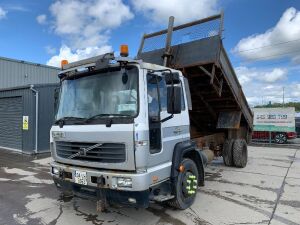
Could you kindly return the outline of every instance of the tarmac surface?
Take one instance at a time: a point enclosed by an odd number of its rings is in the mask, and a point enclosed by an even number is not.
[[[294,139],[290,141],[292,144],[296,144],[300,145],[300,138],[295,138],[297,139]]]
[[[33,225],[44,224],[77,225],[94,224],[105,225],[125,224],[132,225],[141,224],[145,225],[156,224],[160,225],[167,224],[181,225],[186,224],[208,225],[213,224],[265,224],[276,225],[289,224],[293,225],[300,224],[300,150],[294,149],[259,147],[249,146],[249,161],[247,167],[243,169],[226,167],[223,165],[222,158],[215,160],[206,168],[206,186],[198,189],[197,198],[193,206],[186,210],[182,211],[153,204],[147,209],[121,208],[110,208],[104,213],[97,212],[95,202],[79,198],[62,199],[53,184],[49,171],[49,163],[52,158],[45,156],[37,159],[30,156],[15,154],[0,150],[0,225],[24,224]]]

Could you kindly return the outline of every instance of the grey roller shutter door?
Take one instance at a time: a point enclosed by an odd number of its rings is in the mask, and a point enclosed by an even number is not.
[[[0,98],[0,146],[13,149],[22,150],[22,107],[22,97],[10,97],[8,98]]]

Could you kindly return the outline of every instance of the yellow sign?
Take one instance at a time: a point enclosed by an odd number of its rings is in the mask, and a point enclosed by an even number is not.
[[[28,130],[29,126],[29,116],[23,116],[23,130]]]

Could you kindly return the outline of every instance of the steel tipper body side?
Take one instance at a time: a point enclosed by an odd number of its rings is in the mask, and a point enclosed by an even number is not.
[[[168,61],[168,67],[174,68],[183,71],[184,76],[189,80],[192,94],[197,96],[192,97],[194,110],[192,117],[196,117],[195,113],[199,114],[199,121],[201,121],[200,117],[206,118],[207,122],[217,126],[218,119],[223,111],[241,111],[241,118],[243,125],[248,126],[252,131],[253,123],[253,115],[245,97],[240,84],[222,43],[223,19],[223,14],[221,14],[173,27],[171,35],[172,41],[170,46],[171,50]],[[143,36],[137,58],[147,62],[163,65],[166,52],[164,41],[169,34],[167,30],[161,30],[161,31],[149,34]],[[232,126],[227,128],[233,129],[237,128]],[[208,126],[204,128],[208,131]],[[161,39],[161,43],[157,42]]]
[[[195,140],[199,148],[208,148],[214,150],[216,156],[223,156],[224,161],[227,166],[245,167],[247,162],[247,145],[251,138],[251,133],[253,129],[253,115],[249,106],[237,77],[224,48],[222,43],[223,19],[223,14],[221,14],[177,26],[171,27],[173,23],[173,17],[170,21],[168,30],[163,30],[153,33],[144,35],[142,39],[137,58],[148,62],[167,66],[182,71],[184,77],[188,80],[193,108],[189,113],[191,132],[191,139]]]
[[[158,77],[162,76],[162,72],[154,72],[167,69],[167,68],[125,58],[120,60],[126,61],[126,68],[131,68],[126,73],[130,76],[134,76],[133,71],[138,74],[137,85],[131,90],[136,90],[135,100],[137,104],[135,116],[130,117],[106,116],[87,122],[78,119],[74,122],[57,118],[58,122],[51,128],[51,150],[54,160],[51,172],[55,182],[60,188],[71,190],[76,193],[93,193],[97,196],[100,189],[105,190],[107,199],[112,202],[120,200],[113,198],[115,192],[120,192],[126,197],[120,202],[135,205],[146,207],[153,196],[153,190],[158,186],[162,186],[168,196],[172,198],[170,191],[172,189],[170,181],[171,170],[178,170],[172,166],[173,152],[176,144],[190,139],[187,97],[185,91],[182,91],[182,110],[180,114],[174,114],[172,118],[162,123],[158,122],[161,132],[158,138],[158,149],[151,149],[151,136],[156,134],[149,130],[149,101],[150,87],[148,83],[150,72]],[[70,65],[59,75],[61,76],[67,71],[73,76],[72,81],[94,76],[106,76],[97,73],[97,66],[92,73],[86,72],[77,77],[74,69],[96,66],[92,59],[85,62],[77,62],[74,66]],[[63,96],[67,91],[65,85],[65,79],[62,83],[60,94],[60,104],[70,104],[71,99],[64,102]],[[161,106],[159,112],[159,119],[167,118],[171,114]],[[99,70],[115,71],[119,64],[113,64]],[[184,82],[182,74],[179,72],[182,85]],[[122,73],[119,78],[123,80],[124,72],[122,68]],[[129,105],[123,106],[118,105],[119,109],[123,107],[133,107]],[[57,107],[59,115],[62,106]],[[75,86],[79,89],[82,85]],[[160,98],[166,97],[161,94]],[[98,61],[99,57],[93,60]],[[117,81],[114,85],[118,86]],[[93,89],[92,85],[89,89]]]

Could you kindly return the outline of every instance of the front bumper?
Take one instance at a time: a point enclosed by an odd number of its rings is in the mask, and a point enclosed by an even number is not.
[[[167,163],[154,167],[153,167],[142,173],[129,172],[121,171],[103,170],[90,168],[86,167],[74,166],[60,163],[56,162],[52,162],[51,167],[57,168],[61,172],[63,176],[59,176],[52,173],[52,169],[51,171],[53,178],[59,178],[72,183],[75,183],[74,175],[76,171],[82,171],[87,173],[87,186],[96,187],[98,186],[97,179],[99,177],[103,177],[104,181],[104,185],[101,187],[109,189],[124,191],[144,191],[157,184],[166,180],[170,177],[171,163]],[[132,182],[132,187],[118,187],[116,182],[118,177],[131,178]]]
[[[99,188],[92,186],[79,185],[63,179],[53,176],[54,182],[57,188],[64,192],[70,192],[79,197],[88,198],[94,200],[102,200],[104,199],[111,204],[121,205],[125,205],[131,207],[147,208],[149,205],[149,190],[141,191],[125,191],[113,190],[105,188]]]

